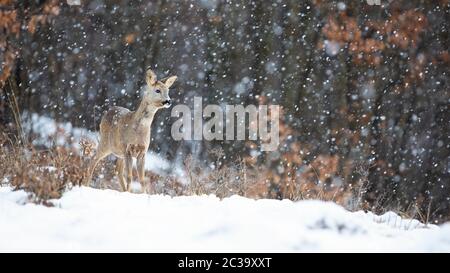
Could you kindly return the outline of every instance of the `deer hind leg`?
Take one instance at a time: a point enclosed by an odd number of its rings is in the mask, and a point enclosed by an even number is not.
[[[85,186],[89,186],[92,178],[93,173],[95,169],[95,168],[100,161],[108,155],[109,155],[109,152],[104,149],[102,145],[99,145],[99,148],[98,148],[96,153],[92,159],[91,160],[90,165],[88,168],[88,174],[85,181]]]
[[[139,181],[141,185],[142,191],[143,193],[147,193],[145,185],[145,180],[144,182],[145,176],[145,151],[141,151],[138,157],[137,158],[137,169]]]
[[[122,191],[127,191],[126,184],[125,186],[124,171],[124,159],[118,157],[116,165],[116,169]]]

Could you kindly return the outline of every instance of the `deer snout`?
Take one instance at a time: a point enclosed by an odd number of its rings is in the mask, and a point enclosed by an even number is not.
[[[163,101],[163,105],[167,107],[171,106],[172,102],[169,98],[168,100]]]

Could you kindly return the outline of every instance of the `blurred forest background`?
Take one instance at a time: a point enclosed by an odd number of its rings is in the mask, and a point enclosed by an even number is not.
[[[169,134],[173,120],[167,110],[160,111],[153,125],[152,143],[150,149],[175,162],[181,161],[190,154],[200,166],[210,167],[208,161],[224,167],[238,158],[245,159],[246,168],[256,170],[259,197],[290,198],[307,195],[312,190],[323,197],[330,193],[336,199],[344,199],[347,193],[362,200],[365,208],[375,210],[396,209],[404,211],[413,210],[437,221],[450,220],[450,127],[449,56],[450,1],[405,0],[381,1],[381,5],[370,5],[365,1],[280,0],[268,1],[200,0],[196,1],[136,0],[81,0],[81,5],[69,5],[67,1],[43,0],[0,0],[0,130],[14,135],[18,132],[11,105],[14,97],[25,121],[32,112],[61,121],[70,121],[74,126],[97,130],[102,111],[115,104],[133,109],[137,106],[146,68],[151,67],[162,77],[174,74],[179,77],[170,94],[176,103],[192,104],[193,96],[202,96],[205,104],[280,104],[283,108],[281,127],[281,143],[278,152],[260,153],[258,143],[242,142],[174,141]],[[219,153],[219,160],[212,160]]]

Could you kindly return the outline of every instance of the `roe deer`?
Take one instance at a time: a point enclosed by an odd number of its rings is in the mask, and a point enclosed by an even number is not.
[[[151,126],[155,113],[161,108],[167,108],[171,106],[171,101],[169,95],[169,89],[177,78],[175,75],[158,81],[155,73],[149,68],[146,73],[146,85],[144,89],[143,97],[137,110],[131,111],[122,107],[113,107],[108,110],[102,118],[100,125],[100,141],[96,153],[91,160],[88,169],[88,174],[86,180],[85,185],[89,185],[95,168],[98,162],[110,154],[114,154],[118,158],[116,166],[121,187],[123,191],[130,191],[130,186],[132,179],[133,158],[137,158],[137,171],[140,184],[141,182],[142,191],[146,193],[144,178],[145,155],[150,143]]]

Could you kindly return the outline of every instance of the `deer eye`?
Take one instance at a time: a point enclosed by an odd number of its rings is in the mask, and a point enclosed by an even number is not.
[[[158,89],[154,91],[157,93],[161,93],[162,92]]]

